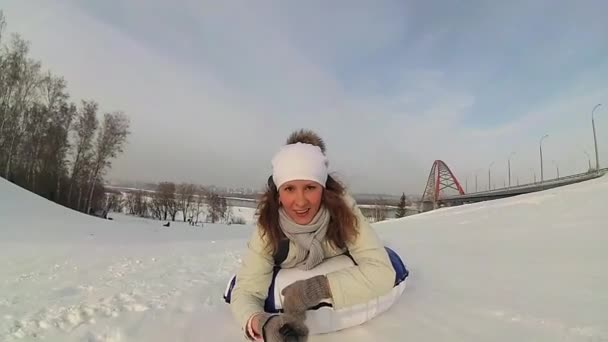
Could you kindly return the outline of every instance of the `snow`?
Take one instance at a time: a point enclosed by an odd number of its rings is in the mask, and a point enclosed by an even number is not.
[[[235,217],[239,217],[244,219],[247,224],[255,224],[257,218],[256,215],[256,208],[242,207],[232,207],[232,215]]]
[[[406,290],[396,305],[383,315],[361,326],[337,333],[311,337],[308,341],[333,341],[339,339],[354,341],[608,341],[608,238],[607,223],[608,176],[595,180],[541,192],[500,200],[444,209],[374,224],[382,239],[402,255],[411,272]],[[87,216],[56,205],[0,179],[0,341],[242,341],[242,336],[222,298],[227,280],[237,268],[253,226],[205,224],[204,228],[179,223],[165,229],[160,222],[113,214],[113,221]]]
[[[228,210],[230,211],[229,216],[230,220],[241,219],[247,224],[254,224],[256,221],[256,208],[236,206],[229,204]],[[192,213],[193,209],[188,213],[187,219],[192,217],[198,227],[203,223],[207,223],[210,218],[209,215],[210,209],[206,202],[200,205],[200,210],[198,214],[198,222],[195,218],[196,213]],[[139,219],[138,221],[142,223],[151,223],[156,224],[153,220],[143,219],[136,217],[124,215],[121,219],[132,221]],[[175,219],[180,222],[184,222],[183,211],[177,211]],[[127,200],[127,192],[121,192],[122,200]],[[148,196],[144,196],[145,201],[150,201],[153,199]],[[192,208],[196,208],[196,203],[192,203]],[[128,210],[124,209],[122,210],[126,212]],[[120,216],[120,214],[113,214],[116,215]],[[142,191],[136,189],[134,190]],[[149,190],[142,190],[145,191]]]

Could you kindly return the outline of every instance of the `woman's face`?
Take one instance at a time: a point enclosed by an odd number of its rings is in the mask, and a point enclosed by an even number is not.
[[[289,217],[298,224],[303,225],[309,224],[317,213],[321,205],[323,192],[323,187],[318,183],[314,181],[302,180],[295,180],[284,183],[279,189],[279,200]]]

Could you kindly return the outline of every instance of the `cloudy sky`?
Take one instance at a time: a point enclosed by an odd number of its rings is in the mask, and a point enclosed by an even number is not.
[[[508,156],[512,154],[513,181],[527,182],[540,173],[539,140],[544,134],[545,178],[555,177],[557,163],[562,174],[587,171],[587,153],[594,158],[590,111],[598,103],[605,103],[595,112],[601,163],[608,164],[608,3],[604,1],[399,1],[388,0],[300,1],[203,1],[197,0],[165,1],[46,1],[0,0],[8,22],[8,31],[18,32],[31,42],[31,54],[53,72],[65,76],[73,99],[95,99],[105,111],[124,110],[132,119],[132,131],[126,153],[115,162],[110,179],[191,181],[203,184],[261,187],[270,171],[270,159],[292,130],[305,127],[317,131],[327,142],[331,169],[356,192],[422,193],[433,160],[443,159],[472,191],[476,173],[481,187],[487,187],[488,166],[493,162],[492,177],[500,187],[506,178]]]

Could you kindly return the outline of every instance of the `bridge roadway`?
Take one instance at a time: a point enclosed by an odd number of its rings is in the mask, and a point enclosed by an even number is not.
[[[545,190],[566,185],[582,182],[600,177],[608,172],[608,167],[595,172],[582,173],[536,183],[515,186],[488,191],[471,193],[463,195],[459,195],[440,198],[438,201],[438,206],[451,206],[485,201],[514,196],[534,192]],[[424,203],[424,207],[428,207],[428,203]]]
[[[588,172],[559,178],[536,183],[498,189],[490,191],[470,193],[469,194],[444,197],[437,200],[437,207],[448,206],[452,206],[485,201],[509,197],[553,188],[585,181],[600,177],[608,172],[608,168],[598,170],[600,172]],[[229,195],[225,196],[228,206],[235,206],[253,208],[257,208],[257,201],[255,197],[244,195],[231,196]],[[426,201],[422,203],[418,202],[418,213],[434,209],[434,203]],[[125,192],[137,191],[138,189],[106,185],[106,187]],[[371,210],[365,201],[358,202],[359,206],[364,213]],[[149,194],[155,193],[155,190],[143,190]],[[391,206],[387,206],[387,210],[395,210]]]

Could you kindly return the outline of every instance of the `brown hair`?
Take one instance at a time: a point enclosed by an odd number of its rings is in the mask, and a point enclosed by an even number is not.
[[[326,237],[335,248],[345,248],[347,243],[352,241],[357,236],[357,219],[355,215],[344,200],[343,196],[345,192],[344,186],[332,177],[328,176],[325,189],[323,190],[322,203],[328,209],[330,216],[330,220],[327,232]],[[266,238],[268,252],[272,254],[277,251],[280,240],[286,238],[279,225],[279,213],[280,203],[278,190],[272,181],[270,176],[266,192],[263,195],[258,205],[258,224],[262,230],[262,236]]]
[[[327,232],[326,237],[335,248],[345,248],[347,243],[352,241],[357,236],[358,232],[356,228],[358,223],[355,215],[344,199],[345,191],[345,187],[330,175],[327,179],[323,192],[322,203],[328,210],[330,215],[330,220]],[[279,211],[280,205],[278,189],[270,176],[268,180],[267,188],[260,201],[257,208],[258,220],[258,224],[261,228],[263,237],[266,237],[268,251],[272,254],[278,249],[279,241],[285,238],[285,234],[283,233],[279,224]],[[323,140],[313,132],[308,130],[302,130],[292,133],[287,140],[287,144],[293,144],[299,142],[319,146],[324,154],[326,149]]]
[[[301,130],[294,131],[288,138],[286,142],[287,145],[292,144],[299,143],[297,142],[313,145],[319,147],[324,155],[326,152],[326,146],[324,140],[317,134],[310,130],[300,129]]]

